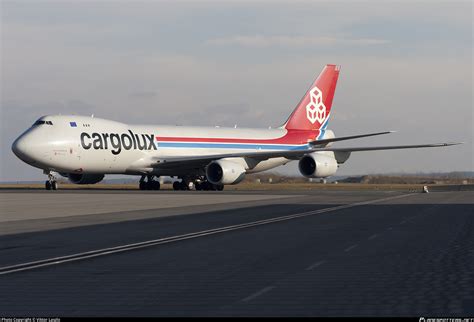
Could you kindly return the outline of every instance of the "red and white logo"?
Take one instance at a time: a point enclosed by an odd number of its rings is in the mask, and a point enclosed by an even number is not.
[[[308,120],[313,124],[317,121],[322,124],[326,118],[326,107],[322,100],[322,92],[315,86],[310,92],[310,101],[306,107],[306,115]]]

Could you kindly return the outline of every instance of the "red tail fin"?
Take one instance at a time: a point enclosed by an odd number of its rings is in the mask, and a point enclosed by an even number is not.
[[[326,65],[321,73],[308,90],[290,116],[284,126],[287,130],[313,130],[324,129],[327,125],[337,82],[339,74],[340,66],[332,65]]]

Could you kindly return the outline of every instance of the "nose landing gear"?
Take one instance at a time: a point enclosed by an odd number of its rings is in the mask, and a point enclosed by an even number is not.
[[[55,177],[51,171],[45,171],[45,175],[46,173],[48,175],[48,179],[49,180],[45,181],[45,189],[48,190],[57,190],[58,188],[58,184]]]

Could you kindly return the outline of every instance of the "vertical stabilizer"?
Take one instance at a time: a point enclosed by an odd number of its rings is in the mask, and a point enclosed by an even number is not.
[[[283,127],[289,130],[322,130],[326,128],[329,118],[340,69],[340,66],[327,64],[318,77],[313,83],[294,110]]]

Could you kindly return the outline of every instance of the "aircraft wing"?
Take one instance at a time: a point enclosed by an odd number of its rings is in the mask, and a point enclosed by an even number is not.
[[[462,144],[460,143],[451,142],[449,143],[439,143],[431,144],[409,145],[387,146],[361,147],[351,147],[343,148],[329,147],[313,148],[301,150],[291,150],[251,152],[220,154],[200,156],[182,157],[153,158],[151,167],[164,169],[177,167],[188,168],[197,168],[204,167],[213,161],[225,158],[249,158],[257,161],[261,161],[273,158],[282,157],[295,160],[299,159],[308,153],[328,151],[349,153],[353,152],[382,150],[405,149],[417,148],[440,147]]]
[[[324,145],[333,142],[341,141],[367,137],[388,134],[396,132],[394,131],[383,131],[385,132],[381,132],[371,133],[358,135],[339,137],[327,139],[324,139],[312,141],[308,142],[312,145]]]

